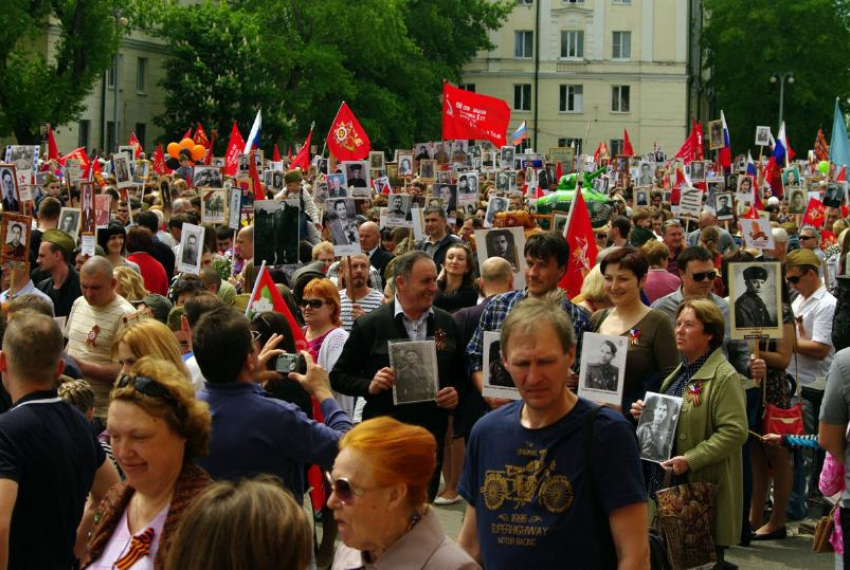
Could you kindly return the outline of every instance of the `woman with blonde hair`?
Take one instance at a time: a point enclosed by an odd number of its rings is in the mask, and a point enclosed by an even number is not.
[[[164,324],[154,319],[146,319],[133,324],[119,332],[113,343],[112,352],[112,357],[122,365],[122,373],[128,372],[141,357],[150,356],[165,360],[173,364],[179,372],[189,379],[190,375],[181,356],[180,346],[173,332]]]
[[[612,305],[605,289],[605,280],[597,263],[585,277],[579,295],[571,301],[584,311],[589,318],[595,312],[602,309],[611,307]]]
[[[386,416],[361,422],[339,440],[340,452],[328,477],[333,491],[327,503],[333,510],[343,544],[337,550],[332,570],[379,566],[387,568],[450,570],[459,569],[478,569],[478,565],[445,534],[434,512],[428,505],[428,490],[436,465],[437,444],[433,436],[422,427],[405,424]]]
[[[149,294],[145,288],[142,276],[137,272],[126,266],[120,266],[113,269],[113,274],[116,280],[115,291],[116,293],[131,302],[140,301]]]
[[[305,512],[279,484],[264,480],[243,480],[237,483],[220,481],[204,491],[187,511],[178,529],[165,566],[166,570],[232,570],[271,569],[306,570],[310,562],[312,540],[310,526]]]

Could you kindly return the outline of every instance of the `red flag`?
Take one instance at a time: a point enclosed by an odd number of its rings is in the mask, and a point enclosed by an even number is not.
[[[188,129],[181,139],[182,142],[182,140],[187,138],[192,139],[192,129],[190,126]]]
[[[291,164],[293,160],[292,150],[291,145],[288,145],[288,152],[287,156],[288,160],[288,163]]]
[[[272,311],[282,314],[286,319],[294,338],[296,349],[299,351],[308,349],[308,345],[301,329],[278,290],[267,269],[263,262],[247,305],[246,315],[251,315],[259,313]]]
[[[158,175],[163,175],[167,172],[167,168],[165,164],[165,160],[163,150],[161,144],[157,144],[153,157],[152,164],[153,169]]]
[[[85,147],[80,147],[63,156],[58,159],[59,163],[64,166],[66,160],[71,159],[79,159],[81,162],[80,167],[86,171],[89,169],[91,162],[85,150]]]
[[[208,149],[210,148],[210,142],[203,127],[199,121],[198,126],[193,139],[195,143],[203,146]]]
[[[302,147],[291,163],[290,168],[300,167],[305,172],[309,169],[310,159],[310,148],[312,133],[312,129],[311,129]]]
[[[282,158],[279,151],[278,145],[275,142],[273,150],[273,160],[274,162],[278,162],[282,161]]]
[[[757,209],[755,205],[751,205],[750,209],[745,213],[744,219],[759,219],[760,217]]]
[[[51,125],[48,125],[48,160],[53,160],[58,162],[60,159],[57,145],[55,139],[54,133]]]
[[[822,202],[812,197],[809,201],[807,208],[802,220],[802,225],[810,225],[816,228],[820,228],[824,225],[826,212],[826,208]]]
[[[134,148],[134,158],[138,158],[143,151],[143,149],[138,139],[133,131],[132,131],[129,139],[128,144]]]
[[[238,156],[244,149],[245,143],[240,133],[239,133],[236,121],[234,121],[225,157],[225,161],[224,174],[232,177],[236,175],[238,164]]]
[[[249,157],[249,175],[253,183],[253,188],[255,200],[265,200],[266,198],[265,190],[264,190],[259,177],[256,165],[255,153],[256,151],[252,150]]]
[[[206,153],[205,154],[204,165],[210,165],[213,157],[214,148],[214,144],[217,136],[217,129],[212,129],[212,138]]]
[[[846,166],[841,166],[841,168],[840,169],[835,177],[835,181],[838,182],[846,182]]]
[[[510,106],[503,100],[454,87],[445,82],[443,92],[442,137],[445,140],[466,139],[485,139],[490,141],[498,147],[506,144],[506,136],[511,114]]]
[[[673,158],[682,158],[686,165],[693,161],[703,159],[703,133],[701,123],[693,121],[691,133],[690,134]]]
[[[700,161],[704,160],[704,140],[703,129],[701,123],[696,121],[697,120],[692,120],[692,130],[696,133],[695,138],[696,146],[696,160]]]
[[[825,137],[822,128],[819,128],[818,130],[814,147],[814,154],[817,160],[820,161],[829,160],[829,147],[825,140]]]
[[[627,129],[624,129],[624,135],[623,150],[622,155],[631,157],[635,155],[634,150],[630,141],[629,135]]]
[[[582,284],[586,276],[595,265],[598,251],[589,214],[580,188],[575,191],[570,214],[565,231],[565,237],[569,246],[570,254],[566,271],[559,283],[559,287],[565,290],[569,299],[577,296],[580,292]]]
[[[371,147],[371,142],[355,116],[345,102],[343,102],[333,122],[327,137],[327,144],[330,151],[338,161],[355,160],[361,160],[367,157]]]
[[[563,170],[562,163],[563,162],[559,161],[556,164],[556,185],[559,184],[561,179],[563,175]]]
[[[97,156],[95,159],[91,161],[91,179],[97,182],[101,186],[105,186],[105,181],[103,178],[101,164]]]
[[[680,201],[681,193],[681,187],[688,185],[682,169],[677,168],[675,172],[676,179],[671,192],[671,204],[678,205]]]
[[[600,164],[600,160],[610,160],[610,154],[607,148],[607,146],[604,142],[600,142],[594,154],[594,162],[598,165]]]

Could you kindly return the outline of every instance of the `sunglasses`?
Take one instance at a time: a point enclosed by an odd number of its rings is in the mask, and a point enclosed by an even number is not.
[[[802,276],[803,275],[798,275],[800,276],[788,276],[786,277],[786,281],[791,284],[794,285],[798,284]]]
[[[317,309],[324,305],[325,301],[318,299],[303,299],[300,304],[301,308],[311,307],[309,308]]]
[[[122,374],[118,379],[116,383],[116,388],[123,388],[131,385],[136,391],[146,396],[162,398],[171,401],[175,401],[169,390],[155,380],[145,376],[131,374]]]
[[[325,472],[326,479],[332,490],[343,504],[349,504],[353,501],[354,497],[362,497],[365,491],[353,488],[347,478],[338,478],[334,480],[329,472]]]
[[[815,239],[814,236],[800,236],[800,241],[807,241],[805,240]]]
[[[703,272],[693,273],[691,276],[693,280],[697,282],[701,282],[705,279],[714,280],[717,275],[717,271],[709,271],[707,272]]]

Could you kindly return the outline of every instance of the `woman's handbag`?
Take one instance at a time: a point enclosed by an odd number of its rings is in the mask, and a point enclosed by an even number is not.
[[[803,418],[803,412],[798,378],[794,378],[796,386],[796,403],[789,408],[781,408],[773,404],[769,404],[766,399],[767,389],[767,378],[762,380],[763,398],[764,411],[762,429],[762,434],[795,435],[801,435],[805,433]],[[794,359],[795,357],[795,374],[797,370],[796,341],[795,335]]]
[[[827,516],[822,516],[818,521],[815,529],[812,548],[812,552],[823,553],[833,552],[833,548],[830,542],[830,538],[834,530],[834,516],[839,504],[836,504]]]
[[[717,486],[707,483],[690,483],[669,487],[673,470],[668,469],[665,478],[665,488],[658,491],[656,495],[657,508],[656,525],[663,536],[667,551],[668,561],[672,570],[681,570],[715,562],[716,556],[714,537]]]

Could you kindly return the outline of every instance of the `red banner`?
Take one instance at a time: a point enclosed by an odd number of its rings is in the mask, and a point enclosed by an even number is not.
[[[592,225],[588,211],[580,188],[575,191],[574,201],[565,232],[565,237],[569,246],[570,256],[567,265],[567,269],[558,286],[567,292],[568,298],[573,298],[580,293],[582,283],[589,272],[595,266],[598,252]]]
[[[157,174],[162,175],[167,172],[167,168],[165,163],[165,159],[161,143],[156,146],[156,148],[153,157],[153,169]]]
[[[822,202],[814,198],[811,198],[808,205],[802,221],[802,225],[809,225],[819,229],[824,225],[826,212],[826,207]]]
[[[225,156],[225,166],[224,171],[225,175],[232,177],[236,175],[237,169],[238,155],[241,154],[244,149],[245,144],[237,126],[236,121],[234,121],[227,150]]]
[[[511,110],[507,102],[497,98],[483,95],[460,89],[444,83],[443,99],[442,140],[469,139],[484,139],[489,140],[498,147],[506,144],[506,136],[511,114]]]
[[[327,144],[330,151],[338,161],[349,161],[366,159],[371,149],[371,142],[357,119],[345,102],[343,102],[332,125],[327,137]]]
[[[306,172],[309,168],[310,160],[310,148],[312,133],[312,128],[303,145],[291,163],[290,168],[294,168],[299,167],[301,170]]]

